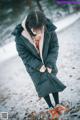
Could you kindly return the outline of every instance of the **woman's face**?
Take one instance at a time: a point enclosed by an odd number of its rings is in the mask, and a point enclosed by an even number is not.
[[[33,33],[37,35],[37,34],[41,34],[42,32],[42,27],[38,28],[33,28],[31,29]]]
[[[42,31],[42,27],[40,28],[33,28],[31,29],[32,31],[35,35],[34,39],[37,41],[41,39]]]

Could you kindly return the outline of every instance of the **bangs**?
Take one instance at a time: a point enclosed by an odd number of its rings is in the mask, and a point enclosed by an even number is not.
[[[44,24],[40,22],[36,23],[36,21],[32,22],[31,23],[29,26],[31,30],[33,27],[34,29],[38,28],[42,28],[42,27]]]
[[[40,28],[45,24],[43,19],[42,18],[38,18],[38,22],[35,17],[35,19],[32,18],[29,22],[28,24],[30,28]]]
[[[26,24],[26,28],[28,28],[28,30],[32,37],[33,34],[31,30],[31,29],[35,28],[33,29],[39,28],[43,28],[41,27],[45,26],[46,22],[46,18],[44,14],[40,11],[31,11],[27,17],[26,22],[25,26]]]

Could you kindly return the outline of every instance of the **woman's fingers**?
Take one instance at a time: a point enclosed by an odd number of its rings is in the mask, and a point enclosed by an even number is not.
[[[45,72],[46,70],[47,69],[48,73],[51,73],[52,72],[52,68],[47,67],[47,68],[43,65],[40,69],[40,72]]]
[[[45,72],[46,68],[44,65],[40,68],[40,72]]]
[[[48,72],[51,73],[52,72],[52,68],[47,67]]]

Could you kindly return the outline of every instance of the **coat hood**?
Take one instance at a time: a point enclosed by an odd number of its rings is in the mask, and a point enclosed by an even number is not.
[[[48,17],[46,20],[46,25],[47,29],[49,32],[54,31],[58,28],[52,23],[52,22]]]
[[[12,35],[17,36],[19,36],[23,30],[24,28],[25,30],[24,22],[25,24],[26,16],[25,19],[22,21],[23,22],[17,25],[16,26],[12,33]],[[46,24],[45,22],[48,32],[55,31],[57,28],[48,17],[46,20]]]

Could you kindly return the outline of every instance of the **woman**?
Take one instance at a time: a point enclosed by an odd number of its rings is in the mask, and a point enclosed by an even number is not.
[[[53,97],[54,97],[55,105],[59,104],[59,92],[64,90],[67,87],[56,77],[58,70],[56,64],[57,59],[58,55],[58,50],[59,48],[57,36],[55,31],[56,27],[57,26],[53,25],[51,21],[40,11],[32,11],[28,14],[27,18],[23,19],[25,20],[21,22],[23,23],[18,24],[15,29],[12,33],[12,34],[16,36],[15,38],[16,46],[18,53],[18,54],[22,60],[25,66],[27,71],[31,77],[34,84],[34,85],[39,97],[43,97],[47,103],[49,107],[54,107],[52,103],[51,102],[49,94],[52,93]]]

